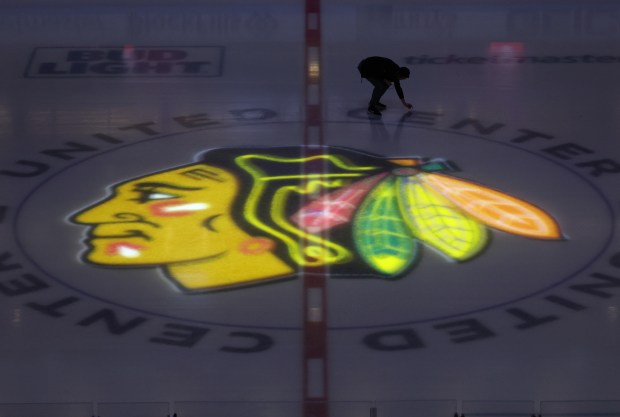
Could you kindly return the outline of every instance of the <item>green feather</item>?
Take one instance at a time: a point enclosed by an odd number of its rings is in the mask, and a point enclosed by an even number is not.
[[[417,256],[417,243],[409,231],[407,226],[402,217],[399,206],[396,185],[396,178],[390,177],[380,183],[368,194],[355,215],[353,226],[353,237],[358,252],[364,261],[381,273],[393,276],[401,273],[413,264]]]

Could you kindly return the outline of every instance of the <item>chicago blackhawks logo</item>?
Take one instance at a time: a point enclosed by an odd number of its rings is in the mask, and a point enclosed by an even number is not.
[[[430,248],[450,260],[467,261],[482,253],[489,243],[491,229],[529,238],[552,240],[562,240],[561,228],[550,215],[533,203],[448,173],[458,170],[454,164],[446,160],[417,157],[386,157],[341,147],[283,147],[279,148],[220,148],[205,152],[196,163],[150,174],[114,185],[109,197],[77,212],[71,218],[73,223],[89,226],[82,259],[88,263],[113,267],[160,267],[178,288],[187,292],[212,291],[293,278],[297,273],[320,273],[329,267],[329,277],[372,277],[389,280],[405,277],[420,260],[423,248]]]

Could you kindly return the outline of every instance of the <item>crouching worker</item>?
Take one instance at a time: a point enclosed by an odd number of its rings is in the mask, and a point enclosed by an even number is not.
[[[368,112],[377,116],[381,116],[381,111],[387,107],[379,101],[388,89],[393,83],[397,94],[405,108],[411,109],[412,105],[405,100],[400,81],[409,78],[410,74],[410,70],[406,67],[400,67],[393,61],[384,57],[373,56],[363,59],[358,66],[361,77],[366,79],[374,86],[368,108]]]

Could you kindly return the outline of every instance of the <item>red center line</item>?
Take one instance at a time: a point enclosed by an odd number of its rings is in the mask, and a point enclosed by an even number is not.
[[[303,314],[304,320],[303,335],[303,417],[329,417],[328,400],[326,300],[326,288],[325,281],[327,274],[327,268],[319,268],[306,268],[302,271],[303,281]],[[305,0],[305,76],[304,91],[305,107],[304,146],[311,147],[323,146],[321,92],[321,24],[320,20],[321,4],[320,0]],[[316,153],[322,152],[317,148]],[[314,153],[310,148],[309,153]]]
[[[304,96],[305,100],[305,126],[304,145],[322,145],[323,141],[321,123],[322,116],[321,95],[321,34],[320,9],[320,0],[306,0],[305,15],[305,92]]]

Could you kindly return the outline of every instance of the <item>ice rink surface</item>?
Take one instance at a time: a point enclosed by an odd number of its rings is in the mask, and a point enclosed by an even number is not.
[[[0,416],[81,415],[82,410],[101,415],[147,416],[177,412],[179,416],[204,415],[365,415],[375,406],[380,416],[443,415],[620,415],[620,255],[617,234],[620,174],[620,1],[408,1],[386,0],[143,2],[81,2],[29,1],[0,4],[0,233]],[[387,160],[419,158],[446,161],[458,169],[440,174],[511,196],[540,209],[556,225],[558,233],[535,237],[485,226],[478,253],[460,261],[448,258],[446,248],[427,245],[406,273],[392,279],[331,273],[327,267],[318,285],[301,271],[265,283],[192,289],[194,276],[176,272],[174,260],[200,246],[190,231],[164,227],[190,211],[210,209],[212,202],[184,203],[177,209],[164,201],[178,195],[151,188],[132,198],[123,194],[122,184],[166,182],[172,170],[195,165],[211,150],[224,147],[256,153],[256,147],[349,148]],[[133,262],[143,246],[131,244],[134,228],[123,229],[126,239],[99,249],[95,216],[106,202],[124,211],[106,216],[127,220],[132,207],[148,198],[163,200],[149,212],[163,221],[156,226],[159,261]],[[388,106],[379,119],[365,112],[372,87],[355,69],[362,57],[386,56],[411,70],[411,78],[401,82],[412,111],[402,106],[392,87],[381,100]],[[505,204],[477,200],[472,211],[503,210],[502,222],[521,215]],[[236,283],[251,264],[242,261],[216,278]],[[216,183],[225,172],[205,170],[195,174]],[[249,205],[234,205],[235,216],[247,215]],[[312,401],[329,405],[316,408],[299,406]],[[224,246],[234,240],[234,232],[221,238]],[[275,218],[279,206],[265,209]]]

